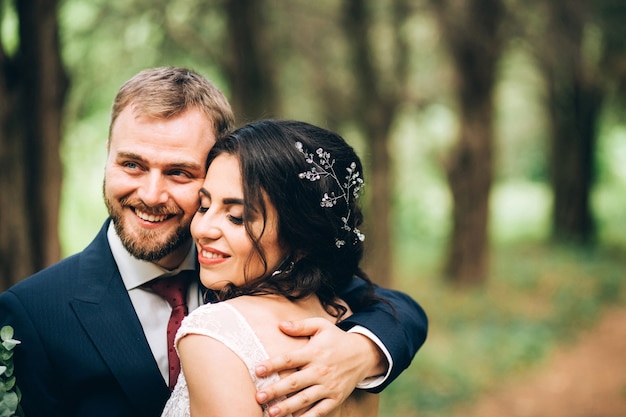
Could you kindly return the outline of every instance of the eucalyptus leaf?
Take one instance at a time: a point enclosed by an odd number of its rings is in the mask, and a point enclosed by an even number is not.
[[[7,392],[2,398],[0,402],[0,417],[5,417],[3,416],[12,417],[17,409],[18,403],[18,395],[12,392]]]
[[[13,339],[13,328],[9,326],[4,326],[0,331],[0,339],[3,341],[0,344],[0,417],[5,417],[24,416],[18,404],[21,398],[21,394],[16,384],[16,379],[13,375],[14,368],[12,351],[20,342]]]
[[[9,340],[13,338],[14,332],[13,328],[10,326],[5,326],[0,329],[0,339],[4,341]]]
[[[10,351],[10,350],[14,349],[14,347],[20,343],[22,343],[20,341],[13,339],[9,339],[7,340],[3,340],[2,344],[6,349]]]
[[[12,390],[15,385],[16,379],[14,376],[10,378],[4,383],[4,384],[7,391],[8,391]]]
[[[6,406],[3,399],[1,402],[0,400],[0,417],[11,417],[15,414],[14,413],[12,410],[11,411],[7,405]]]
[[[6,369],[1,379],[5,380],[13,376],[14,370],[14,364],[11,360],[10,362],[6,364]]]

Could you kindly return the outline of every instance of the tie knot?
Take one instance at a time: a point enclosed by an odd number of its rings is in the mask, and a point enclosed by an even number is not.
[[[148,286],[157,294],[169,303],[172,308],[179,306],[185,305],[187,292],[192,271],[182,271],[178,275],[157,279],[149,283]]]

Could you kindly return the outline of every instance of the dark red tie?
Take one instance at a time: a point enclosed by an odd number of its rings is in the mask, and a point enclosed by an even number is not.
[[[168,358],[169,366],[169,389],[173,390],[180,372],[180,362],[174,346],[174,341],[176,333],[183,319],[187,313],[186,297],[190,279],[193,275],[195,271],[182,271],[178,275],[164,278],[158,279],[148,284],[150,288],[168,302],[172,308],[172,311],[168,322],[167,331]]]

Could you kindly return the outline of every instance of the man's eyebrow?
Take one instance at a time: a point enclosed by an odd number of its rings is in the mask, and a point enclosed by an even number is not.
[[[141,161],[145,161],[145,159],[140,155],[133,152],[128,152],[122,151],[117,153],[116,157],[119,158],[124,158],[136,160]]]
[[[119,159],[129,159],[141,162],[146,164],[148,160],[140,155],[133,152],[119,151],[116,156]],[[200,165],[194,162],[189,162],[184,161],[180,162],[174,162],[168,165],[170,169],[188,169],[192,170],[199,169]]]

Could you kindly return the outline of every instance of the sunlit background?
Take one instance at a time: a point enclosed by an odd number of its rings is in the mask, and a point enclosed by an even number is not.
[[[444,41],[431,2],[416,0],[400,28],[389,20],[390,1],[366,2],[373,16],[369,35],[379,57],[380,78],[391,77],[384,58],[394,31],[400,31],[409,46],[409,72],[406,97],[395,113],[388,141],[392,160],[391,243],[392,285],[412,295],[424,307],[430,318],[429,338],[407,371],[382,394],[381,416],[398,417],[471,415],[471,406],[497,393],[499,386],[548,369],[562,348],[580,343],[583,335],[599,324],[606,311],[625,307],[626,247],[626,129],[622,89],[607,87],[597,131],[594,180],[590,201],[597,232],[592,244],[582,245],[551,241],[550,113],[546,105],[547,83],[523,29],[512,28],[498,61],[494,100],[494,174],[489,203],[489,274],[483,285],[460,289],[449,285],[442,271],[450,238],[452,201],[444,164],[458,136],[460,120],[454,98],[455,86]],[[144,68],[164,65],[189,66],[211,79],[231,98],[232,92],[224,62],[230,51],[226,31],[226,1],[174,0],[64,0],[59,9],[63,61],[70,80],[64,120],[61,154],[64,168],[60,222],[60,233],[64,257],[83,249],[97,233],[107,215],[101,196],[110,106],[120,84]],[[338,37],[340,0],[264,0],[258,36],[266,40],[267,58],[278,72],[276,87],[281,117],[297,119],[335,128],[366,157],[370,154],[361,131],[352,121],[329,121],[316,89],[315,77],[336,77],[332,84],[348,90],[355,87],[343,58],[348,52],[345,40]],[[532,29],[543,20],[544,2],[507,1],[507,12]],[[2,33],[6,50],[17,47],[15,12],[7,2],[3,2]],[[601,27],[590,17],[585,30],[586,54],[592,66],[602,44]],[[588,414],[597,417],[616,417],[626,409],[626,378],[622,378],[613,414]],[[512,407],[506,415],[551,416],[540,411],[525,414]],[[335,57],[334,61],[315,61],[317,57]],[[376,224],[376,215],[370,213],[367,221]],[[623,367],[614,370],[625,375]]]

